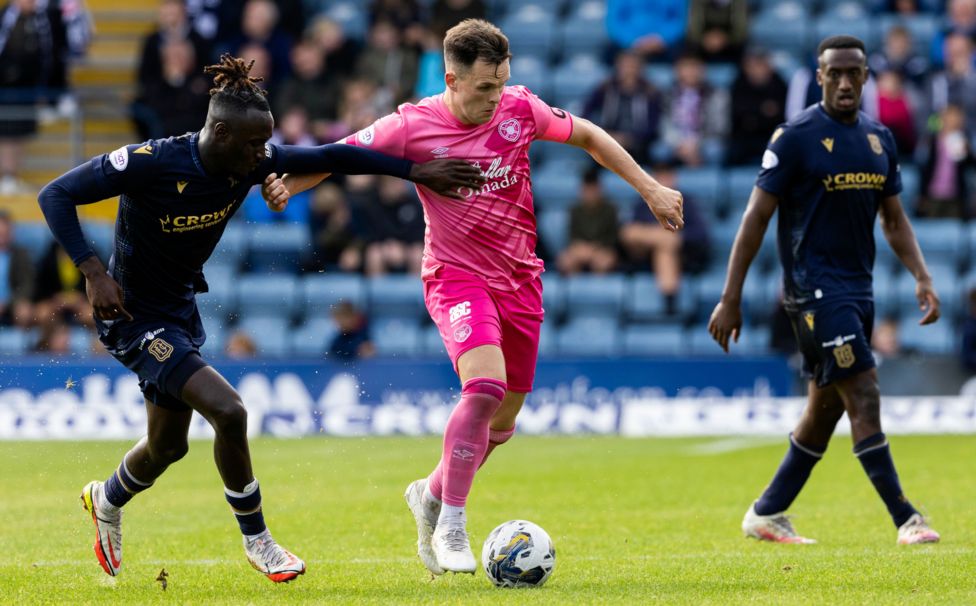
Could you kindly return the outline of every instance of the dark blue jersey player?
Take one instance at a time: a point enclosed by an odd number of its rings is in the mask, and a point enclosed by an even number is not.
[[[308,148],[268,145],[274,122],[263,92],[248,75],[250,65],[225,54],[219,64],[206,69],[215,76],[207,120],[201,132],[121,148],[83,164],[47,185],[38,199],[54,234],[84,274],[101,340],[116,359],[138,374],[147,405],[148,430],[106,482],[90,482],[81,497],[96,526],[95,552],[103,569],[113,577],[121,568],[121,507],[186,453],[188,429],[193,409],[205,417],[215,430],[215,457],[226,495],[244,535],[245,552],[252,565],[274,582],[289,581],[305,571],[304,562],[274,542],[263,520],[260,490],[252,472],[246,433],[246,412],[236,391],[198,354],[205,337],[193,296],[207,289],[202,267],[217,244],[226,225],[253,184],[272,183],[278,173],[295,172],[383,173],[417,181],[447,195],[461,187],[481,187],[480,171],[460,160],[416,164],[344,144]],[[114,252],[108,272],[86,244],[74,206],[89,203],[120,195]]]
[[[849,35],[826,38],[819,46],[817,79],[823,90],[822,100],[773,133],[730,257],[726,286],[709,322],[709,331],[727,352],[730,338],[737,338],[742,325],[740,307],[743,282],[773,213],[779,208],[778,243],[784,274],[785,301],[804,360],[804,369],[810,378],[808,404],[790,439],[789,451],[765,492],[748,510],[741,526],[746,535],[765,540],[792,543],[813,542],[797,535],[785,513],[824,453],[837,422],[846,410],[851,423],[854,451],[887,508],[896,526],[899,544],[936,542],[940,538],[903,494],[880,421],[880,394],[870,339],[873,324],[872,271],[875,256],[874,223],[880,212],[884,234],[895,253],[916,279],[923,325],[937,321],[940,307],[926,265],[899,198],[901,188],[895,143],[888,129],[859,111],[861,91],[867,77],[864,44]]]

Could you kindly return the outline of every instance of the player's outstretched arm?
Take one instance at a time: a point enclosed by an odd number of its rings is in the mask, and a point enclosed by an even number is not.
[[[903,209],[899,195],[883,198],[880,210],[882,230],[887,241],[900,260],[916,279],[916,294],[920,309],[925,313],[919,323],[924,325],[936,322],[940,316],[940,302],[912,227]]]
[[[395,176],[424,186],[441,195],[463,200],[463,196],[457,191],[461,188],[480,188],[485,180],[479,169],[460,159],[441,159],[423,163],[415,163],[409,160],[390,156],[376,151],[345,144],[330,144],[316,147],[279,146],[280,159],[276,165],[282,173],[311,173],[319,180],[309,179],[310,186],[318,183],[322,172],[348,174],[378,174]],[[301,190],[290,188],[287,183],[285,188],[293,194]]]
[[[748,270],[760,247],[770,220],[778,204],[778,197],[759,188],[754,187],[731,250],[726,280],[721,299],[713,311],[708,326],[709,332],[726,353],[728,353],[730,336],[737,343],[742,324],[741,309],[742,289]]]
[[[106,269],[87,243],[79,221],[76,206],[96,202],[120,194],[96,179],[90,163],[85,163],[54,180],[42,189],[38,197],[38,201],[47,222],[56,239],[72,259],[86,278],[86,291],[96,317],[102,320],[133,319],[123,306],[123,293],[117,282],[107,273]]]
[[[646,173],[620,144],[603,129],[589,121],[574,115],[572,134],[566,142],[583,149],[601,165],[617,174],[626,181],[639,193],[662,226],[671,231],[676,231],[683,227],[683,202],[680,192],[663,186]]]

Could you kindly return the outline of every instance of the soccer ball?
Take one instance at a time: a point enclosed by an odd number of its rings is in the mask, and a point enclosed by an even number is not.
[[[489,579],[497,587],[537,587],[543,585],[551,575],[555,564],[555,551],[552,541],[546,531],[534,523],[522,520],[513,520],[499,525],[489,535],[484,544],[482,552],[482,565]]]

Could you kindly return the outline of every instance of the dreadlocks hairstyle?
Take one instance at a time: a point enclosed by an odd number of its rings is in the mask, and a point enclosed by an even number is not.
[[[225,53],[221,55],[219,64],[206,66],[203,71],[208,74],[214,74],[214,81],[215,87],[210,89],[211,102],[243,111],[249,108],[253,108],[264,111],[271,111],[266,97],[267,91],[255,85],[264,78],[248,76],[255,60],[246,64],[244,59]]]

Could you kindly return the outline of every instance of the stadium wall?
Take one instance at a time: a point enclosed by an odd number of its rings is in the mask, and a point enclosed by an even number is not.
[[[519,431],[526,434],[602,434],[634,437],[716,435],[782,435],[791,430],[804,405],[804,398],[792,396],[795,374],[783,359],[769,358],[639,359],[568,359],[540,361],[535,388],[519,418]],[[372,360],[350,365],[316,362],[223,362],[215,364],[241,394],[249,413],[249,434],[282,437],[314,436],[425,435],[441,432],[457,395],[457,380],[449,366],[439,361]],[[50,359],[24,360],[0,366],[0,439],[133,439],[145,432],[145,410],[135,375],[110,360],[51,363]],[[883,422],[888,433],[976,433],[976,398],[964,396],[885,397]],[[213,434],[204,420],[196,416],[190,433],[196,438]]]

